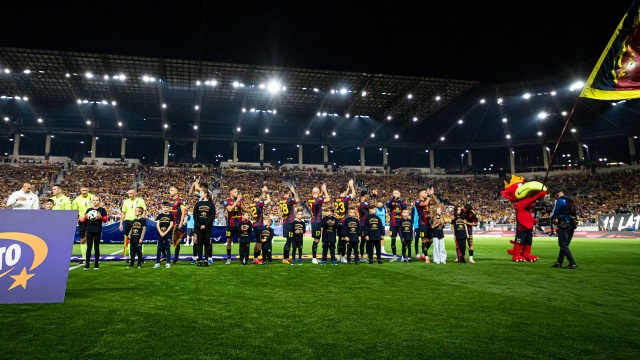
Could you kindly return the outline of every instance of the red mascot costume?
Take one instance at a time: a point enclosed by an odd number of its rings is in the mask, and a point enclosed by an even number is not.
[[[505,180],[505,189],[501,191],[502,196],[512,202],[515,210],[516,218],[516,233],[515,240],[510,241],[514,247],[506,252],[512,256],[512,260],[516,262],[528,261],[529,262],[537,261],[538,257],[531,254],[532,241],[533,237],[533,226],[537,223],[532,214],[534,203],[538,200],[544,198],[547,189],[539,182],[535,181],[525,182],[524,177],[512,175],[511,180],[508,184]]]

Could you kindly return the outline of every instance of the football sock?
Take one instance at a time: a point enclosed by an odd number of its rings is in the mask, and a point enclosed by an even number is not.
[[[260,253],[259,249],[258,251],[254,251],[254,260],[259,258],[260,254]]]
[[[81,259],[84,260],[88,261],[90,259],[85,259],[87,250],[87,245],[86,243],[84,244],[80,244],[81,254]]]
[[[230,259],[231,257],[231,249],[227,249],[227,259]]]
[[[392,240],[391,246],[392,250],[392,254],[395,255],[396,255],[396,240],[394,237]]]
[[[425,256],[427,256],[428,248],[428,247],[427,243],[422,243],[422,251]]]
[[[317,254],[318,244],[319,243],[314,241],[312,247],[312,257],[315,258],[316,258]]]
[[[474,250],[472,249],[471,248],[468,252],[470,257],[472,257],[474,254]]]

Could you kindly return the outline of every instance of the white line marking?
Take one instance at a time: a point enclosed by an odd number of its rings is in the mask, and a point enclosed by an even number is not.
[[[69,271],[79,268],[84,266],[84,264],[80,264],[69,268]],[[108,255],[110,256],[115,255],[123,252],[123,250],[119,250],[111,254]],[[105,259],[107,259],[106,257]]]

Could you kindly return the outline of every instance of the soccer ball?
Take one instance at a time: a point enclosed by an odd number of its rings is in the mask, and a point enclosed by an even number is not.
[[[100,215],[98,211],[96,210],[90,210],[86,215],[88,220],[93,221],[97,220],[98,219]]]

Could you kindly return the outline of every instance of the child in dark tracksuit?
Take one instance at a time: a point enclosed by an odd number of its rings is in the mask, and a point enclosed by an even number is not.
[[[263,265],[272,265],[272,240],[274,236],[274,232],[271,227],[272,223],[272,219],[268,218],[264,220],[265,227],[260,233],[260,237],[259,241],[261,242],[262,257],[263,261]]]
[[[411,262],[411,245],[413,241],[413,221],[410,217],[408,208],[402,211],[403,218],[400,222],[401,235],[402,245],[402,262]]]
[[[249,255],[251,239],[251,235],[253,232],[253,226],[250,220],[250,213],[246,212],[243,216],[242,220],[237,224],[237,233],[239,245],[239,254],[241,265],[244,266],[248,264]]]
[[[133,221],[129,235],[130,241],[130,263],[128,267],[130,268],[134,266],[134,261],[137,254],[138,259],[137,267],[140,268],[143,261],[142,245],[146,231],[146,219],[142,215],[144,210],[140,207],[136,207],[134,211],[135,211],[136,219]]]
[[[365,241],[367,241],[367,251],[370,264],[373,264],[373,251],[375,247],[377,259],[377,264],[382,264],[381,255],[381,240],[383,239],[385,232],[383,224],[382,226],[382,221],[376,214],[376,209],[372,207],[369,209],[369,213],[366,217],[364,227]]]
[[[322,258],[321,265],[326,265],[327,255],[329,249],[331,256],[331,261],[332,265],[337,265],[335,254],[335,250],[337,237],[337,228],[338,222],[337,218],[333,214],[333,208],[327,208],[328,215],[324,217],[321,222],[322,234],[322,243],[323,247],[322,252]]]
[[[351,256],[352,250],[354,254],[355,264],[358,265],[359,263],[358,240],[360,233],[360,223],[358,218],[356,218],[356,209],[350,208],[348,212],[348,217],[345,218],[343,224],[341,237],[343,241],[347,241],[347,250],[346,254],[347,264],[351,264]]]
[[[302,221],[303,213],[301,210],[296,210],[296,220],[292,221],[291,228],[293,232],[292,249],[292,261],[291,265],[296,265],[296,250],[298,253],[297,265],[302,265],[302,259],[303,239],[306,228],[306,224]]]
[[[454,217],[451,222],[452,226],[452,230],[454,237],[456,245],[456,250],[458,263],[466,263],[465,257],[466,246],[467,240],[469,236],[468,233],[466,224],[465,219],[462,213],[462,206],[454,206]]]

